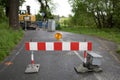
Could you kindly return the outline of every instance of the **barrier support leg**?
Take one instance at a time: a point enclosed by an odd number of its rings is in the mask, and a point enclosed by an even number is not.
[[[84,60],[83,65],[86,65],[87,61],[87,54],[85,50],[84,53]]]
[[[34,58],[34,54],[32,50],[31,55],[31,64],[28,65],[25,71],[25,73],[37,73],[39,71],[40,65],[41,64],[35,64]]]
[[[34,64],[34,55],[32,51],[31,56],[31,64],[35,65]]]
[[[78,73],[84,73],[92,71],[90,70],[86,67],[87,65],[87,53],[88,52],[84,51],[84,55],[83,64],[81,64],[78,66],[74,67],[75,71]]]

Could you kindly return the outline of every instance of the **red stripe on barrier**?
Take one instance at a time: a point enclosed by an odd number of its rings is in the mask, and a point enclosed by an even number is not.
[[[42,50],[45,51],[46,50],[46,46],[45,42],[39,42],[37,43],[38,47],[38,50]]]
[[[71,42],[71,50],[79,50],[79,42]]]
[[[54,50],[60,50],[61,52],[62,48],[62,42],[54,42]]]
[[[92,49],[92,42],[88,42],[88,50],[91,51]]]
[[[25,45],[26,50],[28,50],[29,52],[30,48],[29,42],[26,42]]]

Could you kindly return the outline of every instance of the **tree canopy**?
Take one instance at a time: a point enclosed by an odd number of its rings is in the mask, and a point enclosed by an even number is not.
[[[49,5],[53,5],[52,0],[38,0],[40,4],[40,11],[39,11],[42,15],[44,18],[45,19],[52,18],[53,17],[51,12],[52,10],[51,11],[51,6]]]
[[[115,27],[120,28],[119,23],[120,25],[120,10],[119,12],[120,6],[120,0],[69,0],[70,5],[72,6],[72,10],[74,14],[74,18],[73,16],[74,21],[76,21],[76,23],[79,23],[83,21],[83,20],[81,19],[86,18],[86,22],[88,18],[88,21],[91,16],[92,16],[92,17],[94,21],[94,22],[98,28],[111,28]]]

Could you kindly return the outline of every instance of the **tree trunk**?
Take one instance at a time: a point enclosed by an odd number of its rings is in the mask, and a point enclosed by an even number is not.
[[[100,19],[100,15],[98,11],[95,13],[97,13],[96,17],[98,25],[98,28],[102,28],[101,20]]]
[[[19,22],[18,18],[19,4],[19,0],[8,0],[9,8],[9,26],[16,30],[20,29],[19,28]]]
[[[98,28],[98,24],[96,18],[97,20],[97,18],[94,11],[92,9],[93,18],[96,25]]]
[[[9,7],[7,5],[5,9],[6,11],[6,16],[9,17]]]
[[[103,28],[107,27],[106,22],[105,16],[103,12],[101,10],[101,13],[102,25]]]
[[[107,21],[108,25],[108,28],[112,28],[113,26],[113,18],[112,14],[109,14]]]

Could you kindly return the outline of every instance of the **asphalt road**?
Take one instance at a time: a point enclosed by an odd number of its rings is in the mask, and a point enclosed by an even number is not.
[[[84,53],[79,51],[76,53],[72,51],[47,51],[49,52],[43,51],[36,51],[34,52],[35,62],[36,63],[41,65],[40,69],[38,73],[30,74],[25,74],[24,72],[27,65],[30,64],[31,60],[30,59],[30,52],[25,50],[24,44],[26,41],[30,41],[32,38],[32,41],[50,41],[48,42],[56,41],[55,37],[54,39],[54,34],[57,32],[49,32],[41,30],[36,30],[38,31],[26,31],[25,34],[24,38],[16,47],[5,60],[1,63],[0,64],[0,80],[120,80],[120,62],[116,56],[115,53],[116,46],[113,42],[107,41],[106,40],[90,36],[85,35],[73,34],[74,33],[61,32],[63,36],[62,41],[84,41],[85,39],[88,41],[92,41],[93,43],[93,51],[94,51],[98,54],[102,55],[103,56],[101,68],[103,69],[103,72],[98,73],[92,72],[81,74],[76,73],[76,72],[74,69],[74,67],[80,65],[78,64],[82,64],[82,61],[80,57],[82,57]]]

